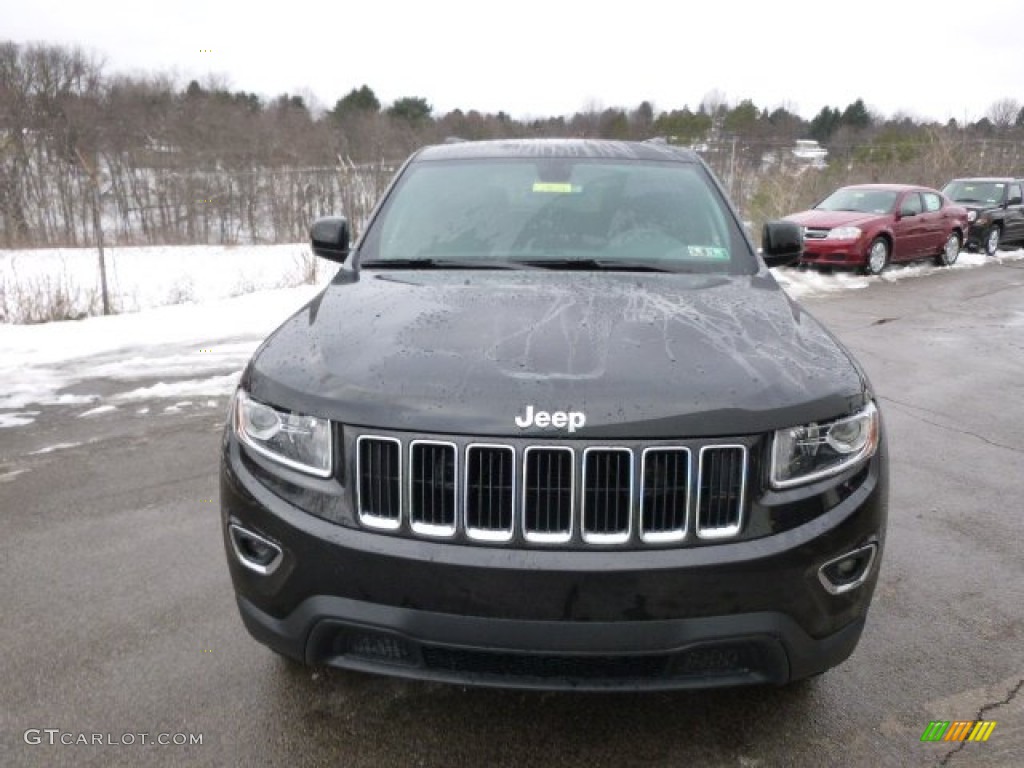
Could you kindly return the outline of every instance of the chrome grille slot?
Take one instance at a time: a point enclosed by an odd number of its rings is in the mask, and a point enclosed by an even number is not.
[[[357,489],[357,508],[360,521],[367,526],[382,529],[397,529],[401,522],[401,442],[395,438],[362,436],[357,441],[356,461]]]
[[[586,543],[605,544],[623,543],[628,540],[631,532],[633,484],[633,452],[626,448],[602,448],[585,448],[583,459],[583,489],[582,538]]]
[[[708,539],[734,536],[740,531],[746,486],[746,448],[741,445],[705,446],[700,450],[700,478],[698,492],[696,529],[698,537]]]
[[[575,465],[573,449],[567,447],[545,448],[531,446],[524,450],[524,474],[522,508],[523,528],[524,536],[528,541],[544,543],[562,543],[571,540],[573,526],[574,486]]]
[[[513,536],[515,497],[515,449],[509,446],[477,444],[467,447],[464,472],[465,480],[465,522],[467,537],[483,541],[509,541]]]
[[[453,536],[456,530],[457,472],[457,447],[452,443],[423,440],[414,440],[410,444],[408,501],[410,525],[414,532],[432,536]]]
[[[640,536],[644,542],[668,542],[683,540],[687,533],[688,510],[691,481],[690,451],[686,448],[667,447],[663,448],[648,448],[643,452],[641,473],[642,481]]]

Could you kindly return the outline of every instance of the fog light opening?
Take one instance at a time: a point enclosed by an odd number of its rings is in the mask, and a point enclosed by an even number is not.
[[[847,553],[831,560],[820,567],[818,573],[819,579],[823,587],[830,593],[836,595],[845,593],[862,585],[868,579],[877,551],[877,543],[872,543]]]
[[[267,539],[235,524],[230,524],[229,529],[229,537],[235,554],[239,562],[247,568],[262,575],[268,575],[277,569],[283,558],[283,553],[280,547]]]

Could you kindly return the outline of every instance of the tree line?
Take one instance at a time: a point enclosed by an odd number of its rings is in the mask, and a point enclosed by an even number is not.
[[[697,149],[727,185],[742,210],[753,219],[786,213],[785,205],[805,205],[821,186],[851,179],[941,184],[943,173],[1019,173],[1024,136],[1024,107],[1010,98],[993,104],[985,117],[966,125],[929,123],[903,115],[888,118],[870,112],[861,98],[842,108],[825,107],[809,121],[782,105],[769,110],[748,99],[730,104],[714,90],[697,106],[659,110],[647,100],[632,108],[589,108],[570,115],[520,121],[507,114],[457,109],[438,115],[425,97],[409,95],[384,106],[368,84],[354,89],[325,109],[301,95],[287,93],[268,99],[215,81],[180,83],[165,73],[130,76],[106,72],[99,58],[73,46],[0,44],[0,247],[94,245],[99,225],[108,244],[291,242],[305,240],[309,220],[325,213],[341,212],[360,225],[400,161],[417,147],[453,136],[469,139],[546,136],[645,139],[656,136]],[[829,168],[809,175],[787,152],[797,138],[814,138],[829,149]]]

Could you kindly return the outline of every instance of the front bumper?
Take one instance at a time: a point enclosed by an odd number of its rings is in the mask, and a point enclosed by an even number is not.
[[[367,672],[443,682],[513,688],[596,690],[705,688],[750,684],[781,684],[821,672],[844,661],[854,650],[865,624],[861,617],[826,638],[812,638],[784,613],[770,612],[691,619],[641,622],[577,622],[507,621],[414,610],[322,595],[308,598],[283,620],[270,616],[244,597],[237,597],[242,620],[252,636],[279,653],[310,664],[324,664]]]
[[[883,545],[886,511],[886,464],[884,443],[852,493],[822,515],[776,535],[708,546],[633,550],[552,550],[460,545],[382,535],[339,525],[313,516],[275,495],[249,471],[233,438],[227,434],[220,490],[224,526],[238,524],[278,544],[282,551],[281,565],[265,576],[243,566],[225,536],[229,564],[242,618],[253,637],[283,654],[302,661],[415,678],[504,687],[600,689],[666,689],[761,683],[780,684],[824,671],[847,658],[857,644],[877,578],[879,558],[861,586],[839,595],[826,592],[817,571],[827,561],[872,542]]]
[[[867,263],[866,244],[861,240],[849,241],[805,240],[804,249],[800,259],[800,263],[824,266],[854,268],[863,267]]]
[[[965,242],[966,249],[970,251],[984,251],[985,247],[985,243],[992,225],[990,221],[982,224],[976,223],[970,224]]]

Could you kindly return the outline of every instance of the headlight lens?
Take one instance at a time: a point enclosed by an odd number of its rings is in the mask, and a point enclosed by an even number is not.
[[[873,403],[869,404],[855,415],[824,424],[813,423],[799,427],[777,430],[774,435],[771,472],[771,485],[780,489],[814,481],[837,474],[871,457],[877,449],[879,438],[879,421],[877,409]]]
[[[967,222],[972,223],[977,219],[977,212],[973,210],[969,210],[967,214]]]
[[[331,474],[332,460],[330,422],[325,419],[284,412],[254,400],[241,390],[236,393],[234,408],[234,429],[239,439],[255,451],[293,469],[327,478]]]
[[[826,239],[837,240],[853,240],[857,239],[861,236],[862,232],[860,228],[851,226],[832,228],[827,234]]]

